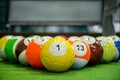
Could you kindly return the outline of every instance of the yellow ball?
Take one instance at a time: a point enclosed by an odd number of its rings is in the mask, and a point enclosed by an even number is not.
[[[98,39],[96,40],[100,41],[101,44],[103,48],[103,55],[101,61],[103,63],[107,63],[112,61],[116,55],[117,51],[117,48],[115,46],[113,41],[108,37],[101,36],[96,38]]]
[[[7,36],[3,36],[0,40],[0,56],[3,60],[7,60],[7,58],[5,54],[5,46],[8,40],[14,37],[11,35],[5,35]]]
[[[70,68],[74,61],[74,57],[75,57],[74,51],[70,43],[64,39],[60,38],[54,38],[50,39],[48,42],[47,41],[43,47],[42,51],[41,52],[41,60],[45,68],[50,71],[59,72],[67,70]]]

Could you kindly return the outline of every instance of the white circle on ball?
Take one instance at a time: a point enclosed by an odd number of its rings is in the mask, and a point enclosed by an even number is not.
[[[96,39],[94,37],[88,36],[83,36],[82,39],[89,44],[92,44],[96,42]]]
[[[89,44],[92,44],[96,42],[96,39],[93,37],[89,37]]]
[[[8,37],[7,35],[7,40],[14,38],[14,36],[10,35]]]
[[[102,44],[100,45],[105,45],[107,43],[107,39],[104,37],[97,37],[99,38],[95,38]]]
[[[43,44],[41,42],[41,38],[35,38],[34,41],[36,44]]]
[[[69,37],[68,40],[78,40],[80,38],[77,36],[71,36],[73,37]]]
[[[37,36],[33,36],[33,39],[36,40],[38,40],[42,37],[35,35]]]
[[[24,43],[27,47],[30,43],[30,41],[31,43],[33,39],[31,38],[26,38],[24,39]]]
[[[39,42],[40,44],[44,44],[53,37],[47,36],[45,36],[41,38]]]
[[[76,42],[72,44],[74,51],[75,49],[75,54],[79,56],[84,56],[86,54],[87,50],[85,44],[79,41]]]
[[[120,38],[117,36],[108,36],[115,42],[117,41],[120,40]]]
[[[51,44],[49,48],[49,49],[51,53],[52,54],[56,56],[63,56],[66,52],[67,48],[65,44],[61,42],[55,42]]]

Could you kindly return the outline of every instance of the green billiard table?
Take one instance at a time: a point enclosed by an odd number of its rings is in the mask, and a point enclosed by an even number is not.
[[[120,61],[116,62],[113,62],[105,64],[98,64],[94,66],[87,66],[81,69],[74,70],[70,69],[67,71],[59,73],[50,72],[45,69],[35,69],[29,66],[24,66],[20,64],[16,64],[9,62],[5,62],[1,60],[0,61],[0,80],[120,80]]]

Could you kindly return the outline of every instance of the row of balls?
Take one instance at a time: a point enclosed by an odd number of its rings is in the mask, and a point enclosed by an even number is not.
[[[56,72],[60,72],[68,70],[70,68],[75,69],[79,69],[84,67],[88,65],[92,66],[97,64],[100,63],[107,63],[113,61],[118,61],[120,58],[120,39],[119,37],[114,35],[112,36],[102,36],[96,37],[96,38],[91,36],[85,35],[79,37],[77,36],[65,37],[67,36],[58,36],[54,37],[48,36],[43,36],[35,35],[27,37],[19,36],[7,35],[0,38],[0,58],[4,60],[5,61],[10,61],[14,63],[20,63],[24,65],[29,65],[35,68],[39,68],[40,69],[45,68],[50,71]]]

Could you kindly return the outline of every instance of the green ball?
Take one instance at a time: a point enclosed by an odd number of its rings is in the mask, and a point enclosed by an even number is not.
[[[22,40],[20,39],[24,39],[22,38],[24,37],[18,38],[14,37],[16,38],[10,39],[8,40],[5,47],[5,51],[6,57],[7,57],[9,61],[14,62],[18,62],[18,61],[15,55],[15,48],[17,44]]]
[[[117,51],[116,47],[115,47],[114,43],[109,37],[105,37],[101,36],[102,37],[97,37],[97,40],[100,41],[103,48],[103,55],[101,61],[103,63],[107,63],[112,61],[116,55]]]

